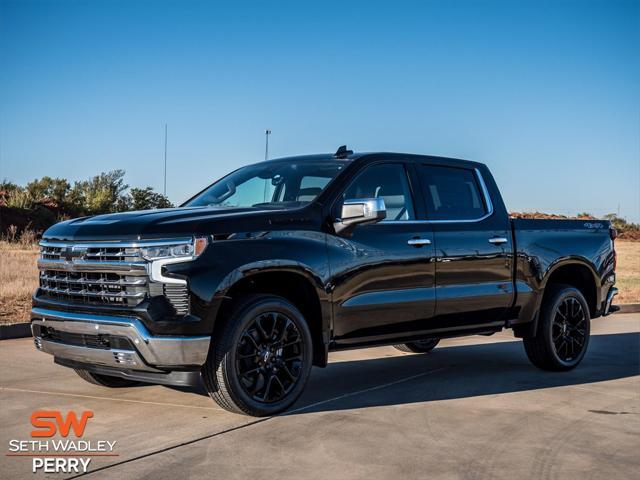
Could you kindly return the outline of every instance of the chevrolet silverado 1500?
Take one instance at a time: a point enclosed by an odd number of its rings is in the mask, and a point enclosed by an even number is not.
[[[484,164],[438,157],[390,153],[355,154],[342,146],[336,153],[278,159],[240,168],[208,187],[177,208],[108,214],[60,222],[46,231],[41,242],[39,287],[33,297],[32,328],[36,348],[53,355],[56,363],[74,369],[85,381],[108,387],[127,386],[139,382],[179,385],[191,385],[201,377],[211,397],[227,410],[258,416],[270,415],[288,408],[301,394],[313,365],[325,367],[329,351],[388,344],[405,352],[428,353],[442,338],[479,334],[491,334],[509,328],[523,340],[525,352],[536,367],[552,371],[572,370],[582,359],[589,343],[590,319],[613,312],[616,255],[614,248],[615,232],[607,221],[510,219],[492,175]]]

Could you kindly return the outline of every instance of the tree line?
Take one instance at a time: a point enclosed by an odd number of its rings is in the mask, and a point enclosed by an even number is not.
[[[33,209],[39,206],[44,206],[57,211],[66,216],[77,216],[90,215],[156,208],[167,208],[173,206],[165,195],[155,192],[152,187],[141,188],[131,187],[124,182],[125,170],[114,170],[101,173],[87,180],[76,181],[73,185],[67,180],[63,178],[52,178],[47,176],[31,181],[23,187],[11,182],[3,181],[0,185],[0,205],[23,209]]]
[[[158,208],[168,208],[173,206],[167,197],[150,187],[131,187],[125,183],[125,170],[114,170],[101,173],[85,180],[76,181],[72,184],[67,179],[45,176],[21,186],[6,180],[0,182],[0,233],[5,232],[10,225],[16,225],[19,230],[27,228],[41,230],[60,220],[82,216]]]

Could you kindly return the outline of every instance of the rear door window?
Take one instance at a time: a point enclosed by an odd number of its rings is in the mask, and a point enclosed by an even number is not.
[[[470,169],[430,165],[420,165],[418,169],[422,186],[427,204],[427,214],[429,220],[472,220],[477,219],[487,214],[487,208],[474,171]]]

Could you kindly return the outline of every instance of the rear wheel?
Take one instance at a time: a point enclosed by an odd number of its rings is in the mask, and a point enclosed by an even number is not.
[[[404,344],[394,345],[394,348],[401,351],[411,353],[427,353],[431,351],[436,347],[440,340],[441,339],[435,338],[433,339],[427,339],[408,343]]]
[[[546,294],[541,308],[536,336],[523,339],[525,350],[530,361],[539,368],[552,371],[566,371],[575,368],[582,360],[587,350],[590,333],[590,313],[585,298],[579,290],[567,285],[553,285]]]
[[[230,411],[255,416],[268,416],[283,411],[295,402],[302,392],[311,370],[312,362],[312,342],[309,328],[301,312],[284,298],[271,295],[250,295],[236,304],[221,332],[219,340],[213,344],[206,363],[203,367],[203,378],[209,395],[222,407]]]
[[[79,369],[73,369],[83,380],[96,385],[113,388],[118,388],[131,386],[139,384],[138,382],[122,378],[93,373],[87,370]]]

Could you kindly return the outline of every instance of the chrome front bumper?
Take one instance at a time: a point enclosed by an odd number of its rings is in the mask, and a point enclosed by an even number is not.
[[[53,355],[59,359],[119,369],[153,372],[165,372],[174,368],[200,367],[205,362],[208,354],[211,337],[207,336],[188,337],[184,336],[152,336],[142,322],[136,318],[120,317],[65,312],[33,307],[31,315],[31,327],[34,334],[34,343],[39,350]],[[50,328],[57,332],[98,337],[100,335],[127,338],[133,347],[127,349],[115,348],[104,348],[66,343],[62,341],[49,339],[45,336],[36,333],[45,327]]]

